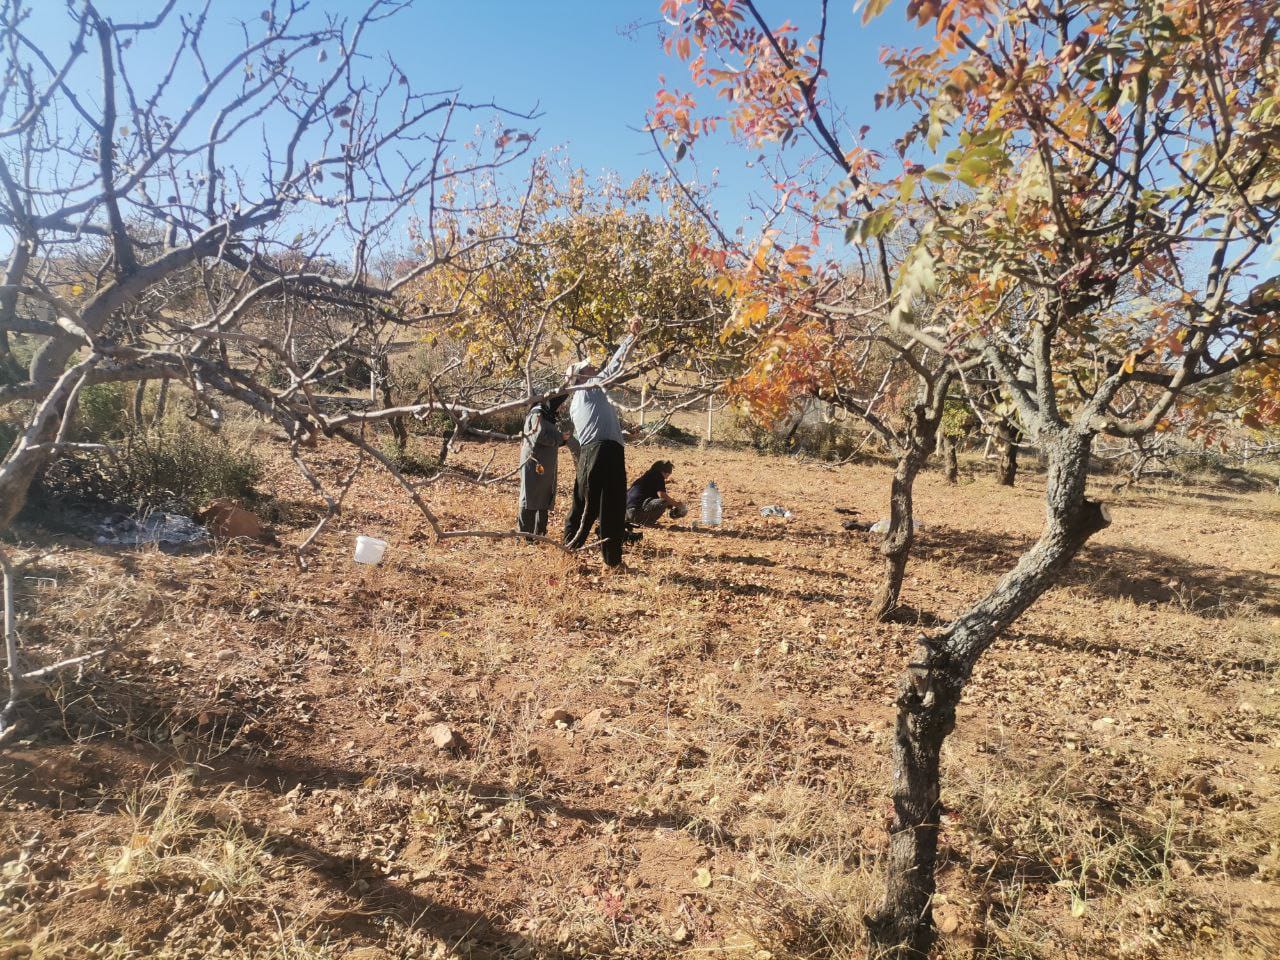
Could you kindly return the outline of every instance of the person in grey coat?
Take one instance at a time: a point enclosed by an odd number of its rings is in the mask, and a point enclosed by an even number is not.
[[[562,397],[532,405],[522,430],[520,497],[518,525],[519,532],[545,536],[549,514],[554,504],[557,488],[559,448],[568,440],[557,424],[556,412],[565,399]]]
[[[598,521],[602,555],[607,568],[622,569],[627,484],[626,480],[624,436],[618,416],[603,385],[621,371],[633,342],[642,327],[638,316],[629,323],[629,331],[608,363],[600,370],[588,361],[578,361],[565,372],[568,386],[587,387],[574,391],[570,409],[576,439],[581,444],[571,510],[565,525],[565,544],[572,549],[582,548]]]

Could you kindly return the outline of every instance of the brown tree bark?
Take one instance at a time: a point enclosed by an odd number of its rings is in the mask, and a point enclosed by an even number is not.
[[[147,384],[147,380],[139,380],[135,386],[132,398],[132,417],[135,428],[140,429],[143,427],[143,413]]]
[[[1018,463],[1018,444],[1021,439],[1021,433],[1016,426],[1009,421],[1004,420],[997,426],[997,433],[1000,449],[1000,457],[997,474],[999,485],[1011,487],[1015,485]]]
[[[889,529],[885,534],[879,548],[884,561],[884,574],[874,608],[875,620],[884,621],[897,608],[906,567],[914,540],[913,501],[913,484],[924,459],[919,449],[912,446],[899,456],[891,484]]]
[[[919,960],[927,956],[935,937],[931,911],[941,809],[939,763],[941,747],[954,726],[956,705],[978,659],[1000,634],[1055,582],[1089,537],[1110,523],[1104,507],[1084,496],[1093,435],[1065,427],[1055,430],[1045,441],[1049,459],[1046,521],[1039,539],[987,595],[964,612],[936,638],[921,637],[917,653],[901,681],[893,754],[894,758],[893,821],[890,832],[885,898],[879,912],[866,918],[873,946],[872,956],[884,960]]]
[[[897,608],[906,567],[914,541],[913,496],[914,480],[936,447],[942,405],[938,403],[935,411],[919,403],[911,412],[891,484],[889,528],[879,548],[885,563],[881,587],[873,607],[874,618],[878,621],[886,620]]]
[[[944,436],[941,441],[944,458],[944,477],[949,484],[958,484],[958,466],[956,446],[956,440]]]
[[[163,422],[165,414],[170,382],[170,378],[166,376],[161,379],[157,397],[153,420],[153,427],[159,427]]]
[[[381,397],[383,408],[394,407],[390,363],[387,357],[381,356],[372,361],[373,378]],[[391,430],[399,455],[403,457],[407,451],[409,434],[404,416],[388,417],[388,424]]]

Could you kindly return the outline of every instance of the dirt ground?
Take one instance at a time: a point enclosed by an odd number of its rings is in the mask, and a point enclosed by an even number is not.
[[[24,530],[23,631],[34,663],[107,644],[103,665],[59,681],[27,714],[26,730],[0,751],[0,958],[89,957],[841,957],[862,955],[862,916],[878,896],[889,780],[888,735],[896,679],[915,635],[957,613],[1008,568],[1039,528],[1041,481],[1031,473],[1007,490],[978,462],[958,488],[931,472],[918,483],[919,544],[905,583],[903,622],[879,627],[866,619],[877,573],[876,536],[842,530],[838,506],[877,520],[888,495],[885,466],[825,466],[744,452],[692,447],[631,449],[632,474],[660,455],[676,461],[673,491],[692,500],[711,478],[724,489],[726,521],[722,530],[654,529],[628,554],[629,575],[603,575],[598,561],[510,541],[456,540],[440,546],[386,478],[365,473],[303,574],[284,547],[233,544],[189,556],[107,548]],[[1090,543],[1065,582],[1040,601],[980,663],[947,748],[942,888],[936,909],[945,957],[1274,957],[1280,954],[1280,506],[1275,495],[1189,487],[1108,492],[1114,524]],[[427,493],[448,528],[512,527],[515,487],[447,481]],[[284,545],[300,542],[321,509],[274,441],[263,439]],[[467,446],[461,462],[500,473],[515,465],[514,447]],[[357,532],[391,541],[383,566],[360,570],[349,559]],[[325,448],[316,457],[323,476],[340,478],[351,460]],[[564,516],[570,459],[564,453],[557,521]],[[795,511],[791,521],[760,516],[773,503]]]

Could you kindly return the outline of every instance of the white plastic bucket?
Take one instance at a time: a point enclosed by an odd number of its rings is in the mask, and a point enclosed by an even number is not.
[[[388,546],[387,542],[377,538],[360,535],[356,539],[354,558],[355,562],[368,565],[376,565],[380,563]]]

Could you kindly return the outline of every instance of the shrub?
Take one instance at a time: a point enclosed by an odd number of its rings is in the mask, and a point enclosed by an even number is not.
[[[526,414],[523,409],[517,408],[490,416],[476,418],[472,423],[475,428],[513,435],[521,433]]]
[[[26,371],[16,359],[11,352],[0,353],[0,386],[5,386],[26,381]]]
[[[443,411],[432,410],[425,417],[412,419],[410,422],[416,425],[416,432],[429,437],[444,437],[451,433],[455,422]]]
[[[17,438],[21,426],[15,421],[0,419],[0,457],[4,456]]]
[[[526,413],[519,408],[487,417],[478,417],[470,423],[477,429],[515,435],[521,433]],[[422,418],[416,420],[418,433],[425,436],[442,437],[449,435],[454,427],[454,420],[444,411],[432,411]]]
[[[114,504],[142,509],[166,509],[190,514],[209,500],[224,497],[251,499],[255,494],[255,485],[261,478],[261,465],[251,453],[236,451],[221,438],[198,427],[185,424],[133,435],[120,445],[114,456],[62,459],[49,467],[35,492],[39,501],[74,500]]]
[[[382,441],[380,452],[390,460],[403,473],[410,476],[428,476],[439,469],[439,461],[437,456],[424,454],[414,449],[413,444],[402,450],[393,437],[389,436]]]
[[[980,425],[978,418],[968,403],[964,399],[948,397],[945,402],[940,427],[940,432],[942,436],[953,439],[961,438],[969,435],[975,431]]]
[[[864,434],[852,420],[828,421],[816,416],[806,416],[798,425],[784,423],[772,426],[765,425],[752,415],[739,413],[735,417],[729,434],[759,452],[778,454],[804,453],[825,460],[844,460],[853,455],[862,445]]]
[[[127,434],[130,426],[128,414],[130,406],[130,393],[134,388],[132,384],[118,383],[107,383],[87,386],[81,390],[75,416],[75,439],[81,442],[104,442],[123,439]]]
[[[30,362],[38,345],[42,342],[39,338],[11,332],[8,337],[8,349],[0,353],[0,386],[22,383],[26,381]]]
[[[671,421],[667,421],[659,427],[655,434],[660,439],[672,443],[691,445],[696,443],[700,439],[695,433],[681,428]]]

